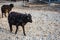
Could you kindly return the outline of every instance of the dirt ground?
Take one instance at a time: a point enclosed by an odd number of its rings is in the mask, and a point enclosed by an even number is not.
[[[8,20],[7,20],[8,17],[1,18],[1,10],[0,10],[0,40],[60,40],[60,12],[59,11],[60,11],[60,9],[56,11],[56,10],[54,11],[54,7],[53,7],[53,10],[49,10],[52,9],[51,7],[41,7],[40,5],[39,7],[32,7],[31,5],[30,7],[22,7],[20,5],[18,5],[18,2],[13,4],[15,4],[15,7],[11,10],[16,12],[20,12],[20,13],[27,13],[27,14],[31,14],[32,15],[32,20],[34,21],[32,23],[27,23],[25,27],[25,31],[26,31],[26,36],[24,36],[22,30],[21,26],[19,26],[19,30],[18,30],[18,33],[16,35],[14,33],[15,33],[15,30],[16,29],[15,26],[13,25],[13,32],[12,33],[10,33],[9,24],[8,24]],[[0,9],[3,4],[7,4],[8,3],[9,4],[8,2],[7,3],[0,3]],[[17,5],[17,6],[16,5]],[[40,8],[41,7],[41,8]],[[46,9],[47,8],[47,9]],[[48,8],[49,8],[49,9]]]

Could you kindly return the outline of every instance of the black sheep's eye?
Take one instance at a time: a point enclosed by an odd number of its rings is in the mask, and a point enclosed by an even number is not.
[[[29,17],[26,18],[29,19]]]

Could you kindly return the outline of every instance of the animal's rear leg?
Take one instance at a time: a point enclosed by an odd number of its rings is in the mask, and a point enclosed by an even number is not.
[[[2,19],[3,17],[3,12],[2,14]]]
[[[4,13],[5,17],[7,17],[6,14],[7,13]]]
[[[9,24],[10,30],[11,33],[12,31],[12,26],[13,25]]]

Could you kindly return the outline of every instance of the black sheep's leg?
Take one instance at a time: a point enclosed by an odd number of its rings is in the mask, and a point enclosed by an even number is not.
[[[3,12],[2,14],[2,19],[3,17]]]
[[[24,35],[25,36],[26,36],[24,26],[22,26],[23,31]]]
[[[16,25],[16,29],[15,34],[17,34],[18,29],[18,25]]]
[[[7,17],[6,14],[7,13],[4,13],[5,17]]]
[[[12,32],[12,26],[13,25],[9,24],[10,28],[10,32]]]

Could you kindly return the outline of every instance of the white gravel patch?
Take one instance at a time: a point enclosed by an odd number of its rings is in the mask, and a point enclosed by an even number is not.
[[[27,36],[24,36],[22,30],[22,29],[19,25],[19,29],[17,34],[16,35],[14,34],[15,30],[15,26],[13,26],[13,30],[14,29],[12,33],[10,33],[8,22],[7,18],[5,18],[5,17],[0,19],[0,39],[3,40],[59,40],[60,38],[60,14],[57,12],[45,11],[39,10],[41,11],[32,10],[23,10],[22,12],[22,9],[16,9],[15,11],[13,8],[13,11],[19,12],[20,11],[21,13],[25,13],[27,11],[29,11],[26,13],[29,13],[33,16],[32,17],[33,22],[31,23],[27,23],[25,27],[26,33]],[[19,11],[18,11],[16,10],[20,10]]]

